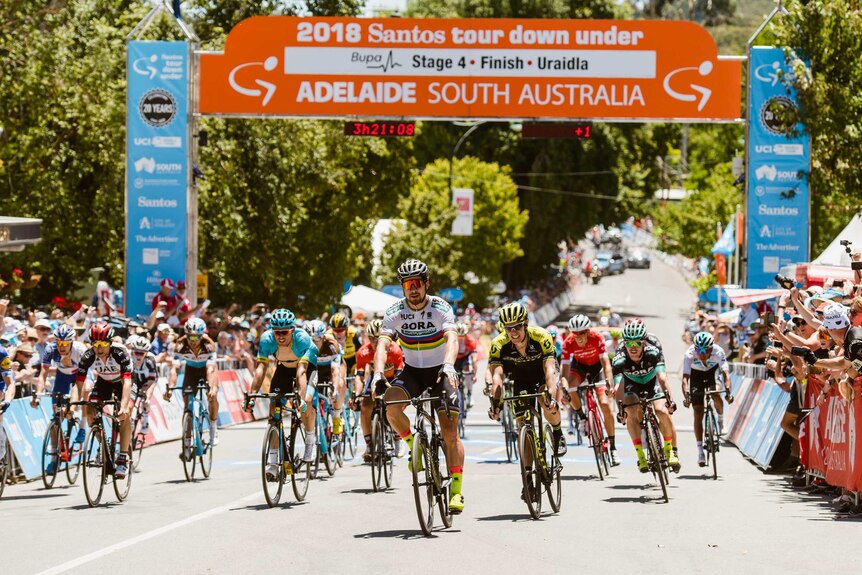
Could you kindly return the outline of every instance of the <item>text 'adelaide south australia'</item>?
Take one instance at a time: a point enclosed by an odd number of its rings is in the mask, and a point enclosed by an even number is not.
[[[636,83],[554,83],[538,82],[519,85],[503,82],[432,82],[418,90],[416,82],[367,81],[363,82],[343,81],[302,81],[299,86],[296,101],[302,103],[373,103],[497,105],[516,104],[520,105],[633,107],[646,105],[642,88]]]

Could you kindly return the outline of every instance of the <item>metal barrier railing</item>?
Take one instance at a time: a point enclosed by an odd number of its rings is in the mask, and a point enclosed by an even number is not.
[[[764,365],[730,362],[731,374],[754,379],[766,379],[766,369]]]

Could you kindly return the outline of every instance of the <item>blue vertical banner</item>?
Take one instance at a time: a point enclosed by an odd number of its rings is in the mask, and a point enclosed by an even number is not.
[[[151,303],[163,279],[184,280],[186,275],[188,206],[189,46],[187,42],[133,41],[128,43],[127,58],[127,149],[126,184],[126,315],[131,316],[151,313]]]
[[[791,85],[793,71],[786,61],[783,49],[771,47],[752,47],[749,62],[748,158],[747,173],[747,248],[746,288],[765,288],[774,285],[774,276],[782,266],[795,263],[807,262],[809,258],[809,226],[810,210],[809,195],[810,149],[809,137],[804,125],[795,121],[799,118],[796,92]]]

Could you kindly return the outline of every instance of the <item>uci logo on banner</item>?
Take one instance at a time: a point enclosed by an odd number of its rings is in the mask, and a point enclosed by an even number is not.
[[[793,69],[788,65],[783,48],[753,47],[751,51],[750,70],[750,100],[748,140],[749,144],[749,164],[747,168],[747,288],[766,288],[774,285],[774,277],[784,265],[809,261],[809,193],[810,149],[809,138],[804,126],[799,121],[800,116],[795,92],[790,83],[793,78]]]
[[[691,22],[586,20],[305,18],[269,16],[244,19],[230,33],[223,53],[200,55],[200,113],[211,114],[341,117],[399,116],[413,118],[606,118],[732,121],[740,117],[741,62],[718,58],[715,42],[705,29]]]
[[[126,314],[130,316],[150,313],[152,299],[164,277],[174,281],[185,279],[187,234],[188,138],[188,93],[189,47],[186,42],[135,42],[128,43],[127,144],[126,284],[127,296]]]

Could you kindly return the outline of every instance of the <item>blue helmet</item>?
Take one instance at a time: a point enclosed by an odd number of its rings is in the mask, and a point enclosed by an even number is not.
[[[66,324],[62,324],[52,333],[57,341],[71,342],[75,341],[76,337],[76,333],[74,329],[70,326]]]
[[[557,337],[559,333],[558,328],[555,324],[551,324],[547,326],[546,330],[553,338]]]
[[[271,329],[275,330],[282,329],[290,329],[295,327],[296,317],[290,310],[281,307],[280,309],[274,310],[271,317],[270,322]]]
[[[714,339],[713,336],[706,332],[702,331],[695,335],[694,340],[694,344],[695,348],[698,353],[706,353],[710,352],[714,343]]]
[[[198,336],[202,336],[206,331],[206,325],[204,321],[200,318],[195,317],[188,320],[184,326],[184,330],[187,335]]]

